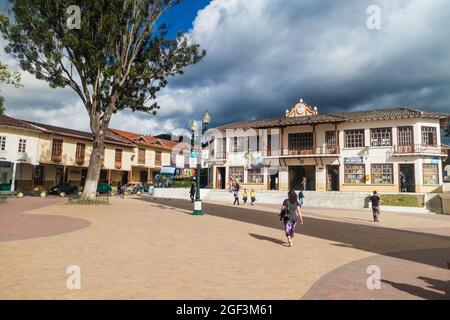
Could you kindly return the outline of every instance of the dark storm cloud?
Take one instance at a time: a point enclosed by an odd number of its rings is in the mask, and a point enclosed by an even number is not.
[[[447,32],[450,28],[450,3],[442,1],[315,1],[214,1],[200,13],[191,32],[193,39],[208,50],[205,60],[189,69],[186,75],[170,82],[169,89],[200,90],[202,94],[190,96],[197,118],[207,109],[212,112],[216,125],[237,120],[278,116],[300,98],[318,107],[320,112],[366,108],[402,106],[422,108],[434,111],[449,111],[450,65],[450,43]],[[376,4],[381,8],[382,30],[369,30],[366,25],[368,5]]]
[[[183,76],[170,79],[169,86],[162,90],[158,98],[161,109],[156,117],[130,112],[114,115],[112,125],[119,128],[143,132],[173,131],[178,128],[186,128],[192,118],[200,119],[206,109],[212,114],[214,125],[240,120],[280,116],[300,98],[318,107],[320,112],[403,106],[450,113],[450,7],[450,2],[445,0],[372,1],[362,0],[213,0],[207,7],[200,11],[189,33],[193,40],[208,51],[204,61],[188,68]],[[84,112],[77,99],[69,90],[54,90],[30,80],[23,89],[3,89],[3,93],[15,116],[29,111],[32,117],[41,116],[40,110],[56,110],[62,106],[60,113],[52,113],[53,121],[65,124],[67,117],[77,117],[74,126],[86,128],[85,117],[77,114]],[[368,5],[378,5],[381,9],[381,30],[369,30],[366,25]]]

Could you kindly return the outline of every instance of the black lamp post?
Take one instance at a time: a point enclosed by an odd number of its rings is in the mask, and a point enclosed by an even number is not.
[[[194,208],[193,215],[203,215],[200,191],[200,179],[201,163],[202,141],[202,137],[208,126],[211,121],[211,117],[207,110],[203,116],[202,121],[201,128],[198,129],[197,122],[193,120],[190,124],[191,132],[192,130],[192,138],[191,140],[192,150],[194,147],[196,143],[198,147],[196,154],[197,161],[196,186],[196,192],[194,204]],[[197,134],[197,140],[195,139]],[[197,141],[197,143],[194,142]]]

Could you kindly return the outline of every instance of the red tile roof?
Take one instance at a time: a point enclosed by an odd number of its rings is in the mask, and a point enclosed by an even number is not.
[[[162,149],[168,150],[172,150],[178,143],[177,141],[172,141],[164,139],[156,138],[149,135],[145,135],[129,132],[116,129],[109,129],[114,133],[127,139],[133,143],[137,145]]]

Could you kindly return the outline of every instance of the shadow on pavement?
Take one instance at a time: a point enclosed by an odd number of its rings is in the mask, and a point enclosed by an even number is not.
[[[309,217],[304,217],[305,224],[297,227],[296,234],[315,237],[332,241],[335,245],[344,246],[384,255],[412,261],[447,269],[447,261],[450,261],[450,257],[440,255],[438,248],[450,249],[450,237],[440,235],[382,227],[382,223],[374,225],[367,225]],[[284,237],[284,231],[277,213],[249,208],[228,206],[219,204],[202,203],[204,213],[213,216],[274,228],[280,230],[280,238]],[[192,210],[193,205],[190,201],[179,199],[170,199],[155,198],[149,199],[139,198],[140,200],[149,202],[156,206],[165,205],[188,210]],[[417,249],[426,249],[427,254],[417,254]]]
[[[426,277],[417,277],[424,281],[432,290],[425,289],[425,288],[408,284],[402,283],[398,283],[393,281],[387,280],[381,280],[381,281],[390,285],[396,289],[427,300],[446,300],[450,299],[450,281],[444,281],[430,278]]]
[[[274,238],[262,235],[251,233],[249,233],[250,236],[256,239],[266,241],[272,242],[279,245],[286,246],[286,247],[288,246],[286,242],[279,239]]]

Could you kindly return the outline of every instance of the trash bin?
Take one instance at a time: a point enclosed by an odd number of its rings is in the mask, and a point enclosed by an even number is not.
[[[450,215],[450,193],[444,193],[446,194],[441,194],[439,195],[441,199],[442,203],[442,213],[445,214]]]

